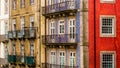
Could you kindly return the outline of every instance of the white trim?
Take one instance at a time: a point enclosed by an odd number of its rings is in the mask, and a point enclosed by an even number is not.
[[[100,0],[100,3],[115,3],[116,0]]]
[[[101,15],[100,18],[100,37],[116,37],[116,16],[114,15]],[[113,27],[112,34],[103,34],[102,31],[102,18],[104,18],[107,17],[113,18],[114,21],[112,27]]]
[[[114,60],[113,58],[114,62],[113,60],[114,66],[113,68],[116,68],[116,51],[101,51],[100,54],[100,68],[102,68],[102,54],[108,53],[113,54],[114,54]]]
[[[57,33],[61,34],[65,34],[65,25],[65,20],[59,20],[59,26],[58,30],[59,32]],[[60,33],[60,25],[64,25],[64,33]],[[64,23],[60,24],[61,21],[63,21]]]

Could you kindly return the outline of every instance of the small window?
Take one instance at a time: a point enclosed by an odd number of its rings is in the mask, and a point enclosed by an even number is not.
[[[56,64],[55,56],[56,56],[54,51],[51,51],[50,54],[50,63],[52,64]]]
[[[59,54],[59,56],[60,68],[62,68],[63,65],[65,65],[65,52],[61,51]]]
[[[60,34],[64,34],[65,30],[64,21],[60,21],[59,26],[59,32]]]
[[[101,22],[100,20],[101,24],[101,36],[105,37],[103,36],[108,37],[106,36],[111,37],[115,37],[115,17],[111,16],[113,17],[109,16],[111,17],[108,16],[106,17],[101,17]]]
[[[101,68],[115,68],[115,55],[116,54],[112,53],[107,52],[109,53],[106,52],[104,53],[102,53],[101,56]]]
[[[115,0],[101,0],[101,3],[115,3]]]
[[[12,22],[12,30],[15,31],[16,29],[16,19],[13,19]]]
[[[21,4],[21,8],[24,8],[25,6],[25,0],[20,0],[21,2],[20,1]]]
[[[34,26],[34,17],[32,16],[30,16],[30,27],[33,28]]]
[[[21,30],[23,30],[25,26],[25,18],[23,17],[21,17],[20,21],[21,19]]]
[[[12,50],[13,52],[12,51],[13,55],[16,55],[16,45],[14,41]]]
[[[30,44],[30,56],[34,56],[34,45],[33,40]]]
[[[12,4],[13,2],[12,6],[13,4],[13,9],[16,9],[17,0],[11,0],[13,1]]]
[[[34,0],[30,0],[30,5],[33,5],[34,4]]]
[[[8,12],[9,8],[8,10],[9,5],[8,4],[8,0],[5,0],[4,6],[5,12],[3,13],[8,14],[9,10]]]

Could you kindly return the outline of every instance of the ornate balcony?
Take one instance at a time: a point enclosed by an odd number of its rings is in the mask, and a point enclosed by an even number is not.
[[[8,38],[7,34],[3,35],[0,35],[0,42],[4,42],[8,40]]]
[[[43,13],[41,13],[45,16],[56,15],[58,15],[62,13],[66,13],[64,14],[68,13],[66,14],[73,12],[75,13],[77,9],[76,6],[76,1],[66,1],[64,2],[58,3],[51,5],[46,6],[42,8],[43,12],[42,10]]]
[[[11,39],[16,39],[17,37],[17,31],[16,30],[14,31],[9,31],[8,34],[8,38]]]
[[[76,44],[77,42],[77,34],[63,34],[61,35],[46,35],[42,36],[43,43],[46,44],[50,44],[48,45],[53,44],[51,45],[56,44]]]
[[[16,62],[19,64],[25,64],[25,56],[17,55],[16,58]]]
[[[35,65],[35,58],[32,56],[26,56],[26,60],[25,61],[27,65]]]
[[[31,39],[36,38],[36,29],[25,29],[25,37],[28,38],[33,38]]]
[[[17,30],[17,38],[24,38],[25,36],[25,31],[23,30]]]
[[[16,63],[16,55],[8,55],[8,62],[11,63]]]
[[[78,68],[78,66],[72,66],[62,65],[54,64],[46,63],[42,63],[42,68]]]

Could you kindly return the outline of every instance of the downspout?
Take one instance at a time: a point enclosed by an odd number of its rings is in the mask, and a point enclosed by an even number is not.
[[[96,68],[96,0],[94,0],[94,68]]]

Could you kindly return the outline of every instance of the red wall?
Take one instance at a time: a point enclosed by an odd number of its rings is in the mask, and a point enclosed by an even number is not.
[[[116,3],[100,3],[100,0],[95,0],[96,2],[96,28],[95,26],[96,30],[96,64],[97,68],[100,68],[100,51],[116,51],[116,68],[120,68],[120,0],[116,0]],[[100,37],[100,15],[115,15],[116,17],[116,37]],[[88,5],[89,9],[88,7],[89,11],[89,15],[88,19],[89,17],[88,23],[89,21],[89,68],[94,68],[94,0],[88,0],[89,6]],[[117,39],[118,41],[118,46],[116,47],[115,43]]]

